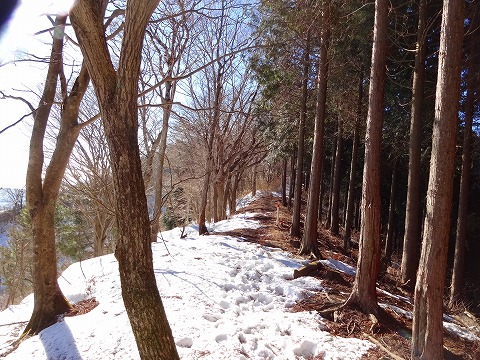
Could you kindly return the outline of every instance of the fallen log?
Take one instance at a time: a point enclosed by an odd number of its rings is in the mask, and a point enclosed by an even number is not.
[[[320,270],[323,266],[319,261],[314,261],[298,269],[295,269],[293,275],[294,279],[296,279],[303,276],[309,276],[315,273]]]

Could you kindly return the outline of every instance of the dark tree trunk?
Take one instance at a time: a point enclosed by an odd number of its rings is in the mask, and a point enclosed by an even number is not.
[[[413,86],[410,132],[408,182],[405,224],[404,242],[401,269],[401,282],[411,288],[414,289],[419,256],[419,247],[421,232],[420,183],[421,140],[422,126],[422,111],[424,94],[425,62],[426,51],[425,46],[426,8],[427,7],[426,0],[420,0],[419,7],[417,38]]]
[[[348,196],[347,200],[345,222],[344,245],[345,251],[349,251],[351,234],[351,229],[353,225],[354,215],[355,182],[357,161],[358,157],[358,152],[360,137],[360,121],[362,114],[363,92],[364,69],[362,68],[360,72],[360,77],[358,89],[358,95],[357,110],[355,124],[353,143],[351,164],[350,167],[350,174],[348,190]]]
[[[233,183],[231,189],[230,200],[229,204],[230,214],[231,215],[235,214],[236,210],[236,205],[237,191],[240,180],[242,176],[243,171],[235,174],[233,178]]]
[[[213,215],[213,222],[215,223],[219,221],[218,212],[219,212],[218,205],[218,197],[219,199],[218,192],[218,182],[215,182],[213,185],[212,203],[213,211],[212,209]]]
[[[330,33],[329,24],[329,17],[330,5],[329,1],[324,1],[322,11],[322,23],[320,51],[318,63],[316,111],[312,160],[310,173],[311,177],[310,186],[308,190],[308,198],[306,214],[305,228],[299,253],[305,255],[313,254],[316,258],[320,257],[320,253],[317,240],[318,214],[320,188],[323,165],[324,121],[325,123],[327,86],[328,74],[328,50]]]
[[[469,43],[467,85],[467,93],[465,101],[465,120],[463,144],[461,174],[456,236],[455,252],[450,291],[449,307],[452,307],[463,300],[463,296],[465,267],[465,261],[467,238],[468,205],[470,182],[470,175],[472,160],[472,151],[471,147],[472,139],[472,129],[475,106],[475,93],[478,89],[478,66],[479,56],[478,43],[479,45],[478,35],[473,32],[469,38]],[[477,29],[479,24],[478,14],[475,14],[471,29]]]
[[[294,195],[295,183],[296,176],[295,161],[295,155],[292,155],[291,159],[290,160],[290,183],[289,187],[288,204],[288,208],[291,209],[292,207],[292,200]]]
[[[412,359],[443,359],[443,296],[448,248],[452,202],[453,182],[457,123],[453,120],[458,118],[462,45],[464,21],[464,1],[444,0],[440,39],[439,60],[435,104],[435,118],[433,130],[432,152],[427,197],[427,212],[425,217],[422,248],[414,295],[414,308],[412,332]]]
[[[337,144],[336,149],[333,182],[332,194],[331,197],[332,201],[330,226],[330,230],[333,236],[337,236],[339,233],[339,211],[340,199],[341,177],[341,161],[343,153],[343,142],[342,123],[339,117],[338,121],[337,132]]]
[[[384,252],[384,259],[386,265],[390,263],[393,247],[394,239],[395,215],[396,196],[397,190],[397,180],[398,174],[396,162],[393,167],[392,173],[391,186],[389,206],[389,211],[387,229],[387,233]]]
[[[322,171],[320,175],[320,185],[319,196],[318,215],[318,223],[322,224],[323,210],[323,201],[325,190],[324,181],[323,181],[325,172],[325,168],[326,167],[322,166]]]
[[[381,244],[380,237],[380,213],[381,209],[380,198],[380,171],[382,127],[384,106],[384,91],[387,33],[388,0],[376,0],[375,7],[374,38],[373,42],[369,97],[369,103],[365,144],[365,161],[364,165],[361,208],[362,214],[360,233],[359,253],[356,274],[352,292],[346,304],[357,304],[364,312],[378,315],[379,309],[377,301],[376,284],[380,267]]]
[[[283,161],[282,181],[282,204],[285,208],[287,205],[287,188],[286,190],[287,182],[287,161],[286,157]]]
[[[361,206],[361,200],[360,198],[356,200],[355,207],[355,220],[354,218],[355,229],[358,230],[360,229],[361,217],[360,204]]]
[[[206,225],[206,214],[208,198],[208,192],[210,181],[210,168],[211,160],[208,158],[206,167],[207,169],[206,173],[204,177],[201,195],[200,200],[200,208],[198,222],[199,230],[199,234],[202,235],[208,232]]]
[[[325,227],[326,229],[330,229],[331,225],[331,219],[333,194],[334,174],[335,168],[334,164],[335,162],[336,146],[338,142],[335,137],[335,140],[332,141],[331,155],[329,180],[328,199],[328,207],[327,211]],[[337,123],[335,123],[335,130],[337,130],[336,127]]]
[[[302,97],[301,109],[300,113],[298,139],[297,154],[296,175],[293,208],[292,223],[290,231],[290,235],[294,237],[301,237],[300,221],[302,196],[302,181],[303,169],[304,151],[305,129],[306,113],[307,109],[308,87],[308,78],[310,67],[310,31],[307,35],[306,47],[304,51],[303,64],[304,65],[303,72]]]
[[[141,1],[130,0],[127,5],[124,32],[121,47],[118,70],[115,70],[108,51],[102,22],[104,10],[101,3],[95,0],[78,0],[71,11],[71,20],[96,92],[110,154],[115,195],[116,224],[118,231],[115,255],[118,260],[123,299],[141,359],[179,359],[176,348],[156,283],[151,246],[151,231],[138,144],[138,107],[137,103],[139,75],[144,34],[147,23],[158,2],[153,0]]]
[[[256,195],[257,189],[257,173],[256,166],[254,166],[253,169],[252,174],[251,191],[251,195],[254,196]]]

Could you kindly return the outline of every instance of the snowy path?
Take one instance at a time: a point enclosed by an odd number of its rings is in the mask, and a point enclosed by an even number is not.
[[[322,318],[312,312],[294,313],[288,310],[294,303],[320,286],[319,281],[308,277],[293,280],[293,270],[301,266],[301,262],[276,249],[266,248],[226,236],[214,235],[215,231],[222,232],[234,229],[258,227],[258,223],[248,218],[251,214],[243,214],[238,217],[215,224],[212,235],[199,237],[195,228],[187,228],[187,238],[180,239],[178,229],[163,233],[158,243],[153,244],[154,266],[158,284],[181,359],[304,359],[318,355],[326,359],[358,359],[373,345],[367,341],[335,337],[323,330]],[[112,254],[101,257],[74,264],[65,271],[59,281],[66,296],[73,302],[94,296],[100,304],[88,314],[67,318],[22,343],[7,359],[139,359],[123,303],[116,260]],[[33,296],[29,296],[23,302],[0,313],[0,325],[28,320],[31,313]],[[5,350],[7,344],[18,336],[25,324],[0,326],[0,353]]]

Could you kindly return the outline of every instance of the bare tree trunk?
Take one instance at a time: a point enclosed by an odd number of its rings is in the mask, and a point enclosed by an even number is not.
[[[151,241],[156,242],[159,230],[161,214],[163,202],[163,180],[164,164],[167,140],[168,125],[172,107],[172,100],[171,98],[172,86],[171,82],[167,82],[166,87],[166,95],[163,110],[162,128],[160,138],[158,157],[157,171],[155,181],[155,194],[153,218],[151,224]]]
[[[233,215],[236,211],[236,205],[237,191],[239,184],[243,171],[241,173],[237,173],[234,175],[233,182],[231,190],[230,199],[230,206],[229,204],[230,211],[230,215]]]
[[[409,156],[408,182],[405,225],[404,242],[401,269],[401,282],[413,289],[415,285],[415,278],[417,270],[419,255],[419,247],[421,232],[420,183],[421,140],[422,126],[422,111],[424,94],[425,62],[426,51],[425,46],[426,13],[427,7],[426,0],[420,0],[419,7],[416,53],[415,58],[415,68],[414,72],[410,131]]]
[[[385,65],[386,60],[388,0],[376,0],[375,7],[374,38],[373,42],[369,97],[369,103],[365,147],[365,159],[363,176],[362,199],[361,209],[362,213],[358,262],[356,274],[352,292],[346,304],[357,304],[364,312],[378,315],[379,309],[377,301],[376,284],[380,267],[381,242],[380,237],[380,212],[381,208],[380,199],[380,177],[381,143],[384,102]]]
[[[102,256],[103,254],[104,247],[107,236],[107,232],[110,227],[111,223],[111,217],[104,212],[103,212],[98,209],[95,210],[94,225],[94,257]]]
[[[54,221],[55,209],[61,183],[73,148],[80,131],[81,127],[78,123],[78,116],[80,104],[89,82],[89,77],[85,67],[82,67],[69,95],[67,95],[66,84],[62,82],[63,98],[63,109],[61,115],[59,132],[57,136],[56,146],[42,182],[42,174],[44,162],[43,143],[52,104],[55,96],[58,77],[63,77],[63,33],[66,21],[66,16],[58,16],[55,21],[54,37],[49,68],[44,89],[39,107],[34,113],[34,124],[30,144],[29,161],[27,170],[26,187],[27,208],[31,219],[33,239],[33,274],[34,308],[31,318],[25,329],[23,334],[35,334],[56,322],[57,316],[67,311],[70,305],[60,290],[57,280],[57,268]]]
[[[213,152],[213,145],[220,116],[220,109],[221,83],[223,68],[220,63],[217,74],[214,104],[215,102],[213,118],[210,125],[207,146],[207,158],[206,169],[201,196],[200,207],[200,212],[198,221],[199,229],[199,234],[202,235],[208,232],[205,221],[206,221],[206,211],[208,195],[208,191],[210,186],[211,174],[214,167]]]
[[[230,174],[227,179],[225,183],[224,190],[222,206],[222,211],[221,216],[223,220],[227,219],[227,211],[228,203],[230,198],[231,184],[231,174]]]
[[[130,0],[127,4],[123,38],[121,46],[118,70],[114,68],[107,46],[102,20],[104,11],[102,4],[95,0],[78,0],[71,11],[71,20],[96,92],[105,129],[105,133],[110,152],[115,198],[116,222],[118,233],[115,255],[118,260],[123,299],[141,359],[179,359],[155,278],[151,245],[151,232],[138,141],[138,107],[137,102],[139,77],[143,40],[147,23],[159,0]]]
[[[362,113],[363,91],[364,70],[362,66],[359,79],[357,110],[354,133],[353,145],[350,169],[350,173],[346,211],[345,222],[344,245],[345,251],[349,251],[350,244],[351,230],[353,225],[354,215],[355,182],[356,172],[356,165],[358,158],[358,152],[360,137],[360,121]]]
[[[339,211],[340,197],[341,175],[341,160],[343,153],[343,143],[342,122],[340,118],[338,119],[337,134],[337,142],[335,158],[335,165],[333,181],[332,195],[332,200],[330,228],[331,234],[337,236],[339,233]]]
[[[414,311],[412,331],[412,359],[443,359],[443,296],[448,247],[452,201],[454,164],[456,141],[456,130],[457,124],[453,120],[458,118],[458,108],[464,16],[464,1],[445,0],[443,4],[443,11],[440,38],[439,58],[435,105],[435,112],[429,182],[427,194],[427,213],[425,217],[422,249],[414,295]]]
[[[328,52],[330,32],[329,25],[330,2],[327,0],[323,2],[322,13],[322,22],[320,53],[318,63],[316,111],[312,159],[310,175],[311,179],[310,185],[308,191],[308,198],[306,214],[305,228],[299,253],[305,255],[313,254],[316,258],[321,257],[317,240],[318,214],[320,186],[323,166],[324,121],[325,123],[328,73]]]
[[[256,195],[257,189],[257,171],[256,166],[254,166],[252,172],[251,192],[251,195],[254,196]]]

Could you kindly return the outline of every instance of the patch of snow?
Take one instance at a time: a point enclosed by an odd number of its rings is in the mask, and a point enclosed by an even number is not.
[[[403,296],[399,295],[393,294],[389,292],[379,288],[376,290],[392,298],[403,301],[411,305],[413,305],[413,304],[412,300],[408,297]]]
[[[320,262],[324,265],[329,267],[335,270],[337,270],[349,275],[355,275],[356,273],[356,269],[345,263],[341,262],[341,261],[329,258],[329,259],[324,260],[320,260]]]
[[[302,262],[293,258],[287,253],[221,235],[199,236],[195,227],[186,227],[186,238],[180,239],[180,230],[176,229],[162,233],[157,242],[152,244],[155,276],[181,359],[196,359],[200,356],[205,359],[274,359],[281,360],[321,356],[325,359],[359,359],[373,344],[365,340],[336,337],[325,331],[324,320],[313,312],[290,312],[289,308],[301,299],[322,288],[318,279],[306,277],[293,280],[293,269],[302,266]],[[111,254],[71,265],[58,280],[66,297],[73,302],[95,296],[100,305],[87,314],[66,318],[23,342],[5,359],[140,359],[123,303],[117,261]],[[19,336],[25,324],[17,322],[29,320],[33,306],[33,296],[29,296],[21,304],[10,307],[0,314],[0,353],[8,349],[8,344]],[[215,225],[216,232],[241,227],[259,227],[258,223],[248,218],[237,217]]]

